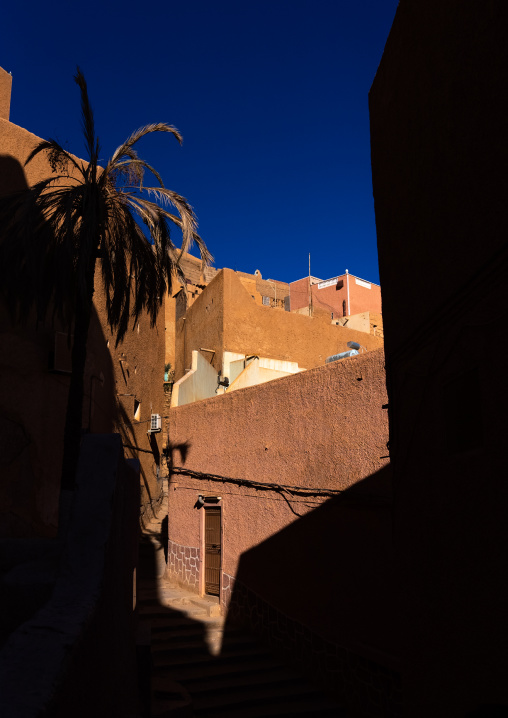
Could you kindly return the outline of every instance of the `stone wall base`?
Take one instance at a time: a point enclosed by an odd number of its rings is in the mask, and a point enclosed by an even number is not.
[[[168,552],[167,573],[168,577],[179,585],[197,593],[199,592],[199,548],[183,546],[169,539],[168,544]]]

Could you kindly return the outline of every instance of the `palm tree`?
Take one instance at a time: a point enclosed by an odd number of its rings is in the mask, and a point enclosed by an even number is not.
[[[212,260],[208,250],[196,231],[197,223],[193,210],[185,198],[165,187],[158,172],[139,157],[134,147],[145,135],[156,132],[170,133],[181,143],[183,138],[175,127],[163,123],[151,124],[136,131],[117,149],[104,168],[99,165],[100,144],[95,134],[94,119],[83,74],[78,67],[74,79],[80,89],[83,130],[88,161],[79,160],[61,147],[55,140],[41,141],[30,154],[25,166],[41,153],[46,153],[53,174],[28,189],[0,200],[0,266],[10,269],[2,277],[2,291],[7,304],[17,319],[25,321],[34,309],[38,320],[51,313],[58,316],[69,328],[73,325],[72,368],[65,426],[62,489],[74,489],[80,443],[86,346],[92,309],[96,266],[99,262],[106,299],[107,320],[119,343],[125,335],[131,318],[135,324],[142,311],[147,311],[153,326],[166,292],[170,291],[174,275],[184,278],[178,262],[181,255],[195,241],[205,264]],[[170,223],[182,230],[182,246],[178,251],[170,239]],[[143,180],[146,173],[156,179],[156,186],[144,186]]]

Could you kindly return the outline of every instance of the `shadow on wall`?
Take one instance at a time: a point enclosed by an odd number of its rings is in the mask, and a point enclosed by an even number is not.
[[[42,321],[37,321],[34,308],[25,324],[12,319],[3,301],[0,305],[0,335],[2,346],[0,384],[0,536],[54,536],[57,524],[64,428],[70,379],[70,365],[69,326],[50,314]],[[157,441],[152,441],[143,449],[132,439],[135,435],[132,421],[118,402],[115,371],[104,324],[94,305],[90,322],[83,390],[82,430],[84,434],[120,431],[128,454],[140,459],[144,488],[142,500],[152,500],[154,481],[150,492],[147,472],[161,463]],[[27,190],[29,186],[23,168],[16,158],[0,154],[0,197],[8,193]],[[20,242],[8,255],[13,265],[21,265],[26,248]],[[17,284],[11,286],[12,296],[23,296],[25,280],[21,272],[16,277]],[[46,261],[44,242],[40,242],[37,256],[31,258],[37,266]],[[49,284],[42,289],[50,296],[53,288]]]
[[[17,159],[9,155],[0,154],[0,197],[10,193],[20,191],[28,188],[28,184],[26,178],[23,168]]]
[[[136,462],[125,462],[120,436],[116,434],[86,436],[82,442],[76,488],[67,533],[60,546],[60,558],[53,592],[46,604],[36,614],[8,637],[0,653],[0,663],[2,716],[82,716],[127,716],[136,701],[136,670],[134,652],[133,584],[136,574],[138,543],[139,470]]]
[[[401,708],[400,681],[400,658],[402,654],[403,623],[392,541],[391,469],[388,465],[296,521],[281,531],[242,555],[231,598],[226,624],[240,623],[263,635],[290,660],[295,662],[350,710],[377,716],[398,715]]]

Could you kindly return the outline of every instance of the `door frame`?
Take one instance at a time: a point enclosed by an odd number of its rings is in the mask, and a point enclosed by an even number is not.
[[[219,601],[222,602],[223,566],[224,534],[224,511],[223,500],[210,502],[204,497],[205,500],[203,505],[199,510],[199,576],[199,596],[207,596],[205,588],[205,553],[206,549],[205,545],[206,541],[205,536],[205,526],[206,508],[220,508],[221,523],[220,538],[221,544],[219,580]]]

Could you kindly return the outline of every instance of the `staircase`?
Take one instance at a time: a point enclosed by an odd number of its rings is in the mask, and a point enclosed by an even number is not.
[[[226,627],[217,599],[210,596],[200,597],[174,585],[165,578],[163,515],[147,524],[143,529],[140,551],[140,577],[138,583],[138,606],[141,623],[149,627],[152,663],[151,688],[151,708],[148,714],[151,718],[273,718],[281,716],[306,716],[347,718],[345,713],[274,656],[268,647],[244,631]]]

